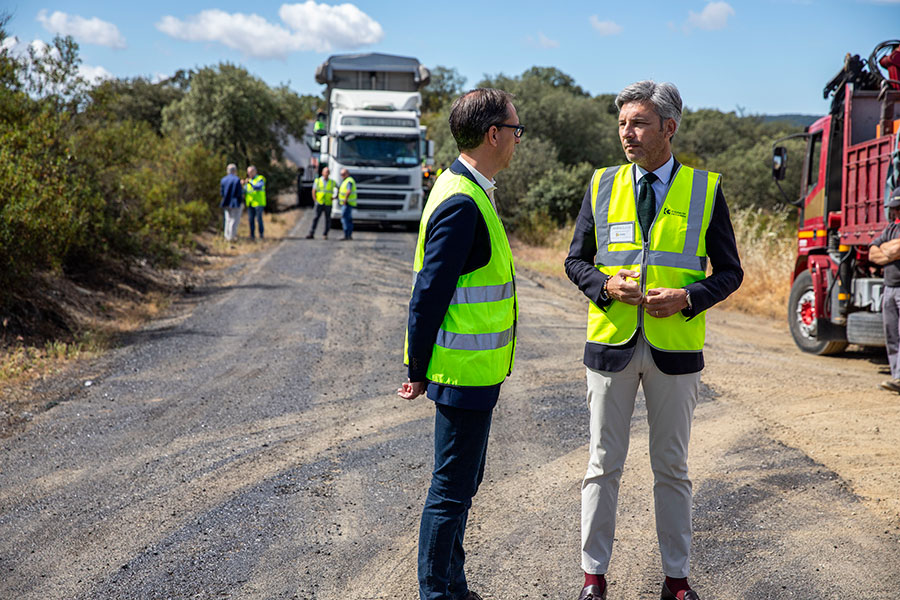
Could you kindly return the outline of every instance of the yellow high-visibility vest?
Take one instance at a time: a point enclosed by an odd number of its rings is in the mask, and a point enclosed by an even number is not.
[[[596,170],[591,180],[591,198],[597,246],[596,267],[610,277],[623,269],[639,271],[643,291],[655,288],[681,288],[706,277],[707,258],[705,240],[721,175],[679,165],[649,231],[649,240],[643,240],[641,228],[638,222],[632,164]],[[640,327],[646,340],[652,347],[667,351],[701,351],[705,340],[705,312],[689,320],[680,312],[665,318],[655,318],[639,306],[614,301],[605,310],[590,301],[587,336],[587,342],[614,346],[626,344]]]
[[[321,205],[330,206],[332,205],[333,192],[334,192],[336,185],[335,181],[330,178],[325,180],[320,176],[315,179],[314,184],[316,202]]]
[[[357,190],[355,181],[350,175],[342,181],[339,190],[338,195],[341,205],[348,204],[352,207],[357,207]]]
[[[467,178],[447,170],[435,183],[422,215],[414,262],[414,281],[423,265],[426,228],[429,218],[442,203],[454,195],[462,194],[473,198],[487,225],[491,244],[491,256],[487,265],[459,277],[454,295],[438,332],[426,374],[429,381],[454,386],[487,386],[499,384],[510,374],[514,364],[516,341],[516,328],[518,309],[515,285],[515,273],[512,255],[503,224],[483,189]],[[404,362],[408,365],[408,331],[404,349]]]
[[[246,206],[253,207],[266,207],[266,201],[265,178],[261,175],[257,175],[252,181],[248,181],[245,185],[245,200]],[[254,189],[252,184],[259,186],[260,182],[262,185],[261,189],[257,190]]]

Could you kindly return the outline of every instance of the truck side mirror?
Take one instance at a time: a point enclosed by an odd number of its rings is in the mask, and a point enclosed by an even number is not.
[[[779,181],[784,180],[786,174],[787,152],[785,147],[781,146],[778,146],[773,149],[773,159],[772,174],[774,178]]]
[[[313,135],[306,135],[304,139],[305,143],[310,150],[314,152],[318,152],[321,148],[321,138]]]

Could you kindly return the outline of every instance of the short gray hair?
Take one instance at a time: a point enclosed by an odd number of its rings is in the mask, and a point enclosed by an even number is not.
[[[631,102],[648,102],[652,104],[656,112],[663,120],[672,119],[676,122],[676,130],[680,123],[683,105],[680,94],[676,86],[670,82],[657,83],[651,80],[644,80],[632,84],[624,88],[616,97],[615,104],[619,111],[624,104]]]
[[[232,163],[229,163],[226,168],[226,172],[229,174],[236,174],[237,168],[236,164]]]

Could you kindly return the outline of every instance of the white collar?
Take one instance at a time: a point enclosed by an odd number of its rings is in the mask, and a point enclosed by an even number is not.
[[[661,166],[655,170],[653,172],[664,185],[668,185],[670,181],[674,168],[674,155],[670,153],[670,158]],[[636,165],[638,177],[635,179],[637,184],[640,180],[648,171]]]
[[[476,169],[460,155],[458,159],[470,172],[475,177],[476,181],[484,190],[490,196],[489,192],[497,187],[494,179],[490,179],[490,180]]]

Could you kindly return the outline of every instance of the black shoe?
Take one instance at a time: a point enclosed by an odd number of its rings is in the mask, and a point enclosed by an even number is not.
[[[601,594],[599,591],[601,586],[595,585],[588,585],[583,588],[577,600],[606,600],[607,595],[607,591],[605,588]]]
[[[314,235],[311,233],[307,235],[305,239],[314,239]]]
[[[672,593],[664,582],[661,593],[661,600],[677,600],[676,595]],[[700,600],[699,596],[694,590],[690,589],[684,592],[684,600]]]
[[[880,387],[887,390],[896,392],[900,393],[900,379],[889,379],[881,382]]]

